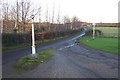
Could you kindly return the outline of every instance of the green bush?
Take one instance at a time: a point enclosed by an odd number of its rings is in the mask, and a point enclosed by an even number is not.
[[[13,45],[25,43],[31,41],[31,35],[29,34],[3,34],[2,37],[2,42],[3,46],[13,46]]]
[[[23,34],[17,33],[18,34],[12,33],[14,34],[6,34],[8,33],[2,35],[2,43],[4,47],[12,46],[21,44],[26,43],[32,42],[31,41],[31,33],[27,34]],[[80,32],[80,30],[67,30],[67,31],[53,32],[47,32],[43,34],[35,33],[35,40],[37,41],[38,40],[39,41],[40,40],[44,38],[45,39],[52,39],[58,37],[62,37],[68,35],[74,34]],[[43,38],[42,37],[43,35]]]

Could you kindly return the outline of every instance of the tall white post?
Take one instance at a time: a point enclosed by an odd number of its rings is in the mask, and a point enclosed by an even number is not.
[[[32,54],[35,54],[36,52],[35,45],[35,41],[34,28],[34,15],[30,16],[32,17]]]
[[[97,24],[93,23],[93,39],[95,39],[95,25]]]

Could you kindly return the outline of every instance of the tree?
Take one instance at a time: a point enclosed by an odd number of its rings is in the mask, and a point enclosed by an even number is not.
[[[41,5],[38,9],[39,17],[39,27],[40,29],[41,21]]]
[[[48,16],[48,5],[46,5],[46,27],[49,27]],[[50,29],[51,28],[48,28],[48,32]]]
[[[0,2],[0,32],[2,35],[3,31],[3,9],[2,11],[3,4],[1,0]]]
[[[22,26],[20,27],[23,27],[23,32],[25,32],[25,23],[30,21],[29,20],[28,18],[32,15],[30,14],[31,10],[31,5],[30,1],[26,0],[25,0],[21,2],[21,7],[22,19]]]
[[[75,15],[72,19],[71,25],[71,29],[78,29],[76,28],[80,25],[78,25],[79,19],[79,17],[78,19]]]
[[[12,18],[15,22],[15,28],[13,29],[17,30],[18,30],[18,31],[23,33],[24,32],[25,33],[26,32],[25,28],[26,22],[27,24],[30,20],[30,17],[32,13],[31,4],[29,0],[22,0],[21,2],[17,2],[19,1],[17,0],[14,6],[13,4],[10,11],[11,13],[11,20]]]
[[[8,3],[3,3],[3,18],[4,20],[8,20],[9,18],[8,19],[9,11],[9,7]]]
[[[57,19],[57,24],[60,24],[60,7],[59,7]]]
[[[57,26],[57,33],[58,31],[57,36],[58,36],[60,32],[60,6],[59,6],[57,18],[57,23],[56,28]]]
[[[55,8],[55,3],[53,3],[53,8],[52,19],[52,24],[53,30],[54,32],[56,28],[55,28],[54,24],[54,20]]]
[[[64,16],[63,19],[63,23],[66,30],[68,30],[68,29],[70,26],[69,25],[71,22],[69,17],[68,16]]]
[[[48,28],[49,26],[49,32],[51,29],[51,16],[49,14],[49,23]]]

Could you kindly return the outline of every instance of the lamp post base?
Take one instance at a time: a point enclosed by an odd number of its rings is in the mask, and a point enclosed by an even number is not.
[[[29,57],[33,59],[37,59],[38,57],[38,55],[36,54],[30,54],[30,56]]]
[[[32,54],[29,56],[32,58],[37,58],[36,49],[35,51],[35,46],[32,46]]]
[[[35,54],[36,53],[35,46],[32,46],[32,54]]]

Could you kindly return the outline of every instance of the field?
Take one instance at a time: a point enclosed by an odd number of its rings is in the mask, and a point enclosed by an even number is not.
[[[117,37],[118,35],[118,27],[96,27],[96,30],[101,30],[103,32],[103,36],[106,37]],[[120,33],[119,36],[120,38]]]
[[[119,49],[118,48],[118,38],[95,38],[95,40],[92,39],[92,37],[84,36],[86,37],[80,38],[80,43],[84,44],[92,48],[98,49],[104,51],[109,52],[114,54],[120,54],[120,53],[118,53],[118,52]]]

